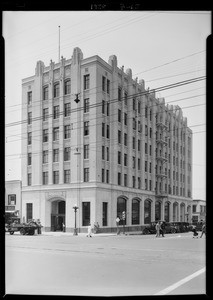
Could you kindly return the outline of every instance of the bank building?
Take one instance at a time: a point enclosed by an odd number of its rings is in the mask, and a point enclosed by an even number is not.
[[[70,59],[61,58],[57,64],[52,61],[46,67],[42,61],[36,63],[35,74],[22,80],[22,216],[25,220],[40,219],[45,231],[61,230],[64,223],[67,232],[74,232],[75,227],[80,232],[85,232],[89,223],[98,223],[102,232],[111,232],[116,230],[116,218],[125,211],[124,223],[127,230],[135,230],[154,220],[177,221],[191,221],[192,211],[192,132],[179,106],[166,104],[164,98],[156,98],[156,91],[145,88],[144,80],[133,79],[131,68],[117,67],[117,56],[111,55],[107,63],[97,55],[85,59],[81,50],[76,46]]]

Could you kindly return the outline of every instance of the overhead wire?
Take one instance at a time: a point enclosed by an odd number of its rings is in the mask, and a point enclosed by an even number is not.
[[[198,82],[205,79],[205,76],[200,76],[202,77],[193,78],[188,80],[182,81],[175,83],[167,85],[147,91],[133,94],[134,95],[128,95],[127,98],[142,96],[152,94],[153,92],[156,93],[156,92],[172,88],[174,88],[189,84]],[[5,124],[5,127],[15,126],[20,124],[27,123],[28,121],[28,119],[20,121]],[[102,100],[100,103],[96,103],[92,105],[90,103],[89,108],[91,109],[102,105]],[[110,104],[120,101],[117,97],[113,99],[110,99]],[[84,109],[83,105],[82,107],[74,109],[70,112],[76,112]],[[33,121],[39,120],[43,118],[43,116],[38,116],[40,117],[32,118],[32,122]],[[123,97],[122,96],[121,101],[125,101],[125,97]],[[60,98],[65,97],[63,96],[61,97],[57,97]],[[63,112],[59,113],[62,114]],[[53,113],[52,115],[49,116],[53,116]]]

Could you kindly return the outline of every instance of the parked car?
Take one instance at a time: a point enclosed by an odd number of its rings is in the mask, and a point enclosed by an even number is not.
[[[155,227],[158,221],[154,221],[154,222],[149,223],[151,224],[146,224],[146,225],[142,232],[144,234],[154,234],[156,233],[156,229]],[[177,231],[176,227],[171,223],[163,221],[159,221],[162,222],[163,222],[165,229],[164,227],[164,232],[167,233],[176,233]]]
[[[175,227],[177,233],[178,232],[180,233],[187,232],[190,230],[189,223],[187,222],[171,222],[171,225]]]

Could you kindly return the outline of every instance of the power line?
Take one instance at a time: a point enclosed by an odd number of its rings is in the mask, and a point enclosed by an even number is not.
[[[145,134],[147,133],[142,133],[138,138],[141,142],[143,141],[147,141],[147,139],[152,139]],[[101,142],[90,142],[89,145],[94,145],[95,149],[99,148],[98,147],[103,145],[103,141],[99,141]],[[109,139],[107,138],[105,139],[109,140],[110,147],[115,146],[113,145],[117,144],[117,138],[113,139]],[[20,156],[24,157],[25,155],[27,158],[27,154],[11,154],[9,155],[5,155],[5,157],[12,156]],[[32,154],[39,154],[43,153],[43,149],[42,151],[36,151],[30,153]],[[196,124],[189,127],[195,127],[207,125],[205,124]],[[175,131],[177,129],[169,129],[171,130],[167,130],[166,133],[170,133]],[[126,143],[130,145],[132,144],[132,140],[130,140]],[[77,146],[78,145],[73,145],[71,148],[74,150]],[[59,150],[64,150],[65,147],[63,146],[64,147],[60,147]],[[50,149],[49,152],[53,152],[54,149]],[[196,133],[205,132],[207,131],[200,131]],[[82,145],[81,144],[80,149],[82,149]],[[90,149],[91,151],[91,148]]]
[[[180,108],[178,109],[186,109],[194,107],[196,107],[201,106],[206,104],[204,103],[200,103],[202,104],[188,106]],[[35,138],[41,138],[42,136],[42,134],[40,134],[38,135],[33,138],[32,139],[36,141],[40,141],[39,140]],[[22,136],[20,139],[11,141],[11,142],[23,140],[25,139],[26,141],[27,137],[23,138]],[[112,120],[114,121],[110,121],[109,124],[110,125],[114,123],[115,123],[119,122],[116,120]],[[81,126],[77,127],[74,129],[73,130],[83,129],[83,126],[79,125]],[[33,131],[34,133],[37,132],[42,132],[39,130],[35,131]],[[90,127],[93,126],[97,126],[97,124],[93,124],[95,125],[90,125]],[[126,119],[131,119],[132,117],[133,116],[129,117]],[[59,133],[61,132],[62,134],[62,131],[59,131]],[[173,109],[169,110],[172,111],[173,111]],[[103,116],[99,117],[102,118],[102,117]],[[171,129],[170,131],[172,131]],[[167,132],[169,132],[168,130]],[[77,148],[77,145],[76,146]]]
[[[198,81],[206,79],[205,78],[205,76],[201,76],[201,77],[194,78],[187,80],[171,84],[164,86],[148,91],[137,93],[134,94],[129,96],[128,94],[128,98],[142,96],[146,95],[151,94],[154,92],[156,92],[172,88],[175,88],[180,86],[189,84],[194,83]],[[23,121],[12,122],[14,123],[9,123],[5,125],[7,127],[14,126],[28,122],[28,120],[21,120]],[[102,102],[98,103],[96,103],[92,105],[89,105],[89,108],[92,108],[97,107],[102,105]],[[119,101],[118,98],[115,98],[110,100],[110,104],[114,103]],[[32,118],[32,121],[36,121],[42,119],[43,117],[44,116],[39,116],[41,117]],[[71,113],[79,110],[83,110],[85,108],[83,107],[71,110]],[[125,97],[123,97],[122,96],[121,101],[125,101]],[[59,113],[62,114],[63,112]],[[62,97],[57,97],[60,98]]]
[[[186,97],[181,99],[169,101],[168,100],[167,104],[170,103],[186,100],[186,99],[190,99],[198,97],[205,95],[206,94],[201,94],[199,95],[192,96],[190,97]],[[99,116],[94,118],[90,118],[90,122],[92,120],[96,120],[104,118],[103,117],[103,115],[101,115]],[[154,107],[158,105],[159,104],[154,104],[150,106],[149,105],[149,109]],[[110,117],[112,117],[116,115],[117,115],[117,110],[116,113],[112,114],[110,114]],[[17,134],[16,134],[12,135],[7,135],[7,139],[8,137],[17,136]],[[153,115],[153,117],[155,113],[153,112],[146,115],[148,115],[148,116]],[[77,120],[76,122],[73,122],[70,124],[74,125],[78,123]],[[40,130],[34,130],[33,132],[35,133],[36,132],[40,132]],[[141,115],[140,113],[140,117],[146,116],[142,114]],[[110,124],[114,122],[116,121],[110,121]],[[133,112],[133,110],[129,111],[127,112]],[[145,108],[141,108],[142,111]],[[47,116],[50,117],[52,117],[52,115]],[[130,117],[126,119],[132,118]],[[95,113],[94,115],[96,115]],[[82,126],[81,128],[83,128]]]

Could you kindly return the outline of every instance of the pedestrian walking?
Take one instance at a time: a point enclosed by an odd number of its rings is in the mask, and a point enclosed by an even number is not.
[[[160,237],[160,232],[161,226],[159,220],[156,224],[155,229],[156,227],[156,237]]]
[[[62,223],[62,228],[64,233],[66,231],[65,227],[65,223]]]
[[[120,219],[117,215],[116,221],[117,231],[117,235],[121,234],[120,233],[119,225]]]
[[[160,225],[160,235],[161,233],[163,238],[164,237],[165,229],[165,224],[163,220]]]
[[[92,228],[90,223],[89,222],[88,229],[87,237],[92,237],[92,233],[91,235],[92,231]]]
[[[200,237],[201,239],[204,233],[206,236],[206,227],[205,223],[203,223],[202,228],[202,232]]]
[[[192,233],[193,231],[193,238],[198,238],[198,234],[196,228],[196,226],[193,226]]]

